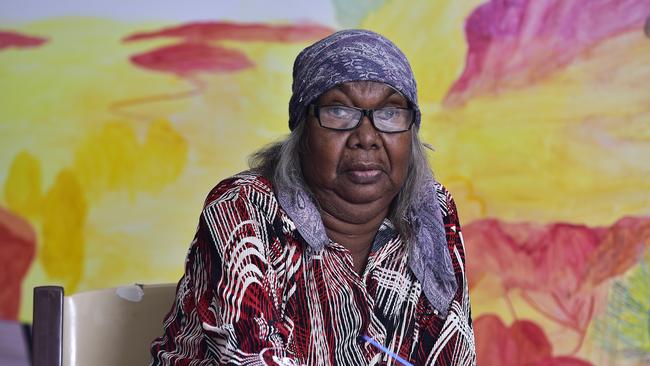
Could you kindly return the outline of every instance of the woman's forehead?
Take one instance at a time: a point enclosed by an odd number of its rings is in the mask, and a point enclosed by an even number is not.
[[[390,97],[394,95],[405,100],[407,99],[397,90],[389,84],[375,81],[350,81],[342,83],[336,85],[322,94],[319,99],[323,97],[343,94],[348,95],[353,95],[375,93],[379,94],[385,98]]]

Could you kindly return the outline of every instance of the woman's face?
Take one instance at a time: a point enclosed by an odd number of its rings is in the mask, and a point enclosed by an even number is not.
[[[307,119],[307,143],[306,150],[301,157],[302,169],[307,183],[318,199],[322,207],[338,200],[355,205],[371,204],[386,208],[402,187],[406,178],[411,154],[411,130],[399,133],[384,133],[375,129],[368,117],[364,117],[360,125],[355,129],[348,131],[338,131],[321,127],[315,115],[309,115]],[[402,95],[386,84],[377,82],[360,81],[340,84],[320,96],[315,105],[339,105],[370,109],[386,107],[408,107],[408,102]]]

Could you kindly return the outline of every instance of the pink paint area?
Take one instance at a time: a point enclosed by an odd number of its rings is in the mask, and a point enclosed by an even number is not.
[[[505,223],[496,219],[482,220],[471,223],[464,228],[464,235],[471,253],[480,253],[480,260],[468,261],[469,282],[474,286],[480,286],[480,281],[486,273],[498,277],[507,298],[511,290],[517,289],[525,301],[542,315],[560,325],[575,332],[578,336],[575,348],[579,349],[595,312],[595,305],[603,302],[606,294],[599,286],[607,280],[624,273],[638,263],[650,245],[650,218],[629,218],[621,219],[609,227],[593,227],[562,223],[547,224]],[[513,307],[513,317],[517,315]]]
[[[46,43],[47,39],[39,37],[31,36],[10,31],[0,31],[0,50],[7,48],[29,48],[38,47]]]
[[[536,366],[589,366],[593,364],[574,357],[564,356],[554,356],[551,343],[541,327],[532,321],[522,320],[515,321],[508,328],[496,315],[482,315],[474,321],[474,327],[477,349],[477,365]]]
[[[247,24],[226,22],[193,22],[173,27],[165,28],[156,31],[135,33],[125,38],[124,41],[134,41],[165,37],[177,37],[193,42],[202,42],[226,40],[243,41],[259,41],[288,43],[309,41],[322,38],[334,32],[332,28],[310,23],[300,24],[270,25],[271,24],[251,23]]]
[[[650,1],[644,0],[507,0],[492,0],[480,6],[468,17],[465,27],[468,49],[464,71],[445,97],[445,104],[449,106],[461,105],[476,96],[495,93],[504,88],[518,88],[531,84],[555,71],[564,67],[585,51],[606,39],[628,31],[641,31],[650,12]]]
[[[0,207],[0,242],[2,246],[0,253],[0,302],[0,319],[9,320],[17,320],[19,310],[21,295],[21,284],[35,257],[36,247],[36,235],[34,230],[28,222],[23,219]]]
[[[175,73],[180,76],[184,76],[197,72],[233,72],[249,68],[254,66],[253,62],[249,60],[247,56],[239,51],[211,45],[199,43],[190,43],[187,42],[163,47],[148,52],[135,55],[129,58],[136,65],[143,68],[158,71]]]

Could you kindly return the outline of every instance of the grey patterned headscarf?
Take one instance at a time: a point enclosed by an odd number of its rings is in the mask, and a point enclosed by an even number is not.
[[[293,68],[293,76],[292,95],[289,105],[289,127],[292,131],[303,118],[309,104],[314,102],[319,96],[336,85],[351,81],[375,81],[388,84],[405,96],[416,113],[416,126],[420,125],[420,113],[417,101],[417,86],[409,62],[405,56],[391,41],[376,33],[366,30],[360,30],[353,29],[339,31],[304,49],[296,58]]]

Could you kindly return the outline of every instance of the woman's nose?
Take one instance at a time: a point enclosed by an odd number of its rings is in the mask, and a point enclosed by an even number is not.
[[[361,122],[357,128],[353,130],[348,140],[350,148],[373,149],[377,149],[382,146],[380,132],[376,130],[369,117],[370,116],[364,116]]]

